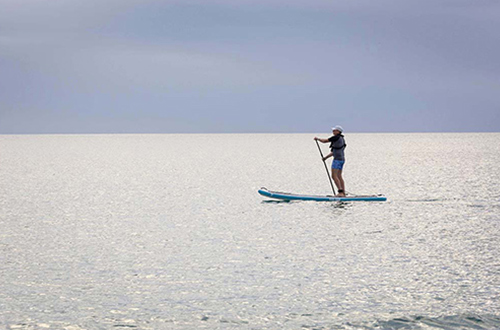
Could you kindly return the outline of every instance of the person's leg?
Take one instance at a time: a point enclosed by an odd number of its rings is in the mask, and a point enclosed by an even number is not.
[[[334,168],[332,168],[332,178],[336,187],[338,188],[336,189],[340,189],[339,187],[340,185],[340,181],[339,183],[337,172],[338,170]]]
[[[345,195],[345,186],[344,181],[342,175],[342,170],[344,163],[344,161],[333,160],[332,163],[332,177],[339,191],[338,192],[337,196],[342,197],[346,196]]]
[[[337,196],[339,197],[343,197],[345,196],[345,192],[344,181],[342,177],[342,170],[338,169],[332,169],[332,177],[334,181],[336,186],[337,186],[338,192]]]
[[[337,170],[338,172],[337,176],[339,181],[339,195],[345,196],[345,184],[342,175],[342,170]],[[340,195],[340,191],[342,191],[342,192]]]

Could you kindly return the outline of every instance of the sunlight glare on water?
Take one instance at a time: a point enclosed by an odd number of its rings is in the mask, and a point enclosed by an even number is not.
[[[344,171],[347,191],[358,194],[386,194],[388,202],[319,203],[270,201],[256,193],[261,186],[274,190],[312,194],[331,194],[330,186],[312,134],[60,135],[0,136],[0,326],[12,329],[102,329],[109,328],[172,329],[214,328],[240,329],[341,329],[500,328],[500,225],[500,134],[426,134],[346,134],[346,165]]]

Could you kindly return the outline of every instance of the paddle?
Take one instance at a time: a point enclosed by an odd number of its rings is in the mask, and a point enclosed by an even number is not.
[[[316,139],[315,141],[316,143],[321,156],[321,158],[325,167],[325,169],[327,173],[333,193],[335,196],[335,190],[333,184],[332,179],[329,172],[325,161],[324,160],[323,154],[319,145],[318,141]]]

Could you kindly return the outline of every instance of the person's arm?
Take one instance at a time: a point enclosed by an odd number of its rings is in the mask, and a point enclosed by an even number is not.
[[[324,161],[333,156],[333,152],[330,152],[329,154],[324,157],[323,156],[323,161]]]
[[[326,143],[331,142],[327,139],[323,139],[316,137],[314,139],[315,141],[319,141],[323,143]]]

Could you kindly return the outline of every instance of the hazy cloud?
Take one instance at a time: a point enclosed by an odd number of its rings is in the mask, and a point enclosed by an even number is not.
[[[316,131],[323,129],[325,121],[340,122],[354,131],[422,131],[499,130],[500,46],[498,31],[500,27],[500,5],[495,1],[371,1],[239,0],[202,0],[141,1],[137,0],[83,1],[0,0],[0,133],[45,132],[115,132]]]

